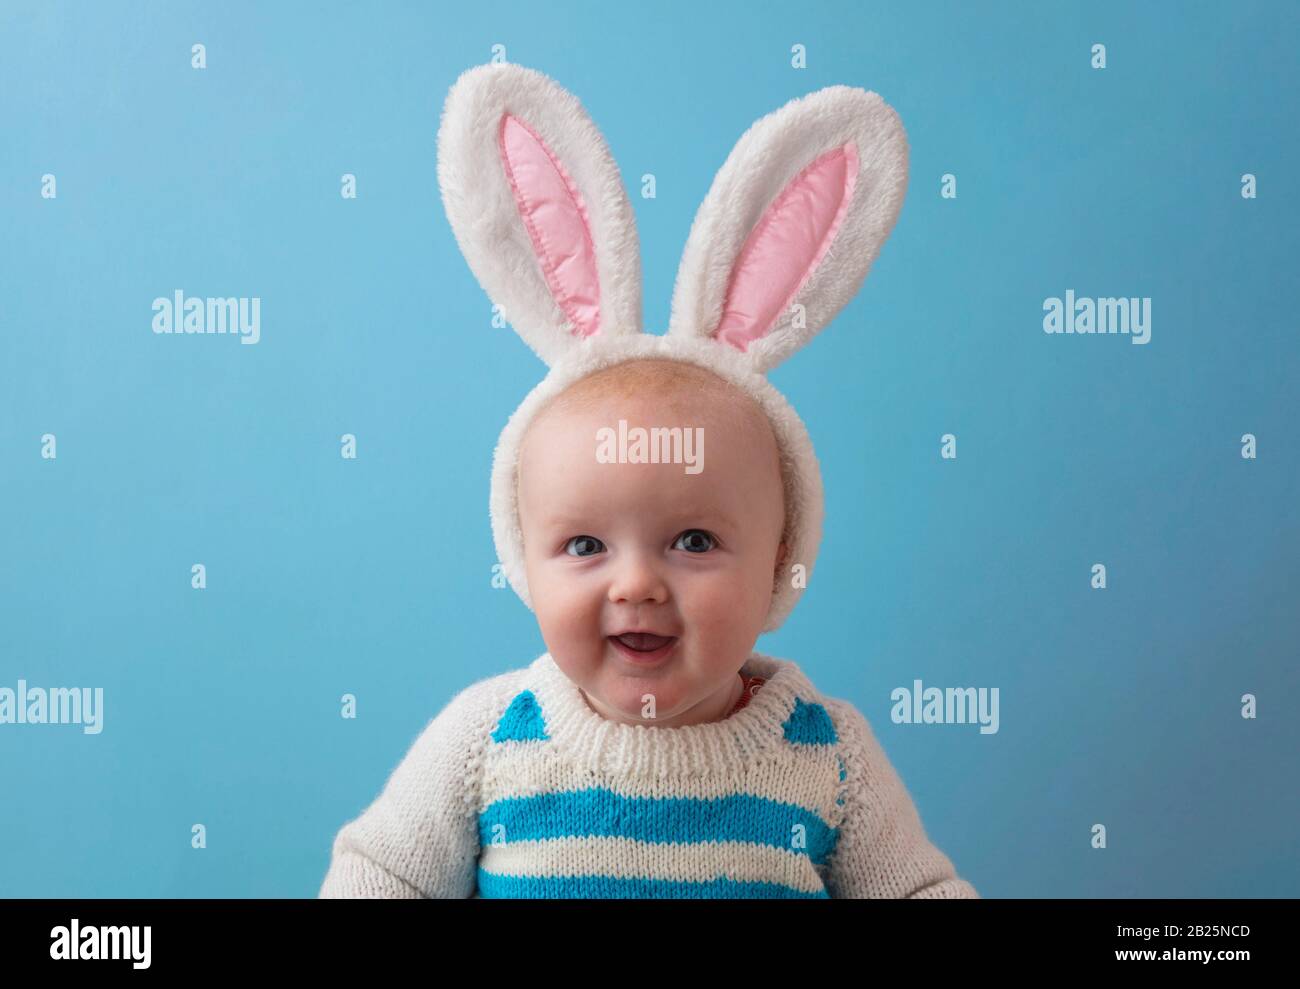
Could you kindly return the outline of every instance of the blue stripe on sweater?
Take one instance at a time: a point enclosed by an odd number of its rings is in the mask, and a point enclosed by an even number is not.
[[[814,864],[824,864],[835,846],[839,831],[828,826],[819,816],[806,808],[749,794],[712,798],[624,796],[603,787],[499,799],[479,815],[480,845],[570,837],[613,836],[654,843],[749,842],[807,855]],[[803,825],[805,849],[793,846],[794,825]]]
[[[779,883],[761,882],[744,882],[721,878],[703,882],[692,882],[633,878],[623,879],[605,876],[517,877],[493,874],[479,867],[477,873],[478,891],[481,898],[524,898],[549,899],[572,898],[601,899],[749,899],[782,899],[786,898],[826,899],[830,896],[825,889],[815,892],[804,892]]]

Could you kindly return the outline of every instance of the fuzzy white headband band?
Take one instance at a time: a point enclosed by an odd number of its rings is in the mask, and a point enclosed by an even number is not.
[[[496,549],[508,581],[530,610],[515,484],[520,440],[533,416],[549,399],[600,368],[638,358],[666,358],[697,364],[744,389],[769,416],[778,444],[786,493],[788,555],[763,630],[772,632],[784,622],[812,573],[821,537],[824,498],[819,467],[803,421],[764,375],[815,336],[857,292],[899,215],[907,184],[909,147],[897,114],[875,92],[835,85],[796,99],[754,123],[734,146],[695,217],[679,266],[666,335],[642,332],[640,255],[632,207],[604,138],[575,97],[544,74],[512,64],[481,65],[463,73],[448,93],[438,136],[438,175],[444,205],[458,244],[481,285],[521,337],[551,369],[504,426],[493,461],[490,510]]]

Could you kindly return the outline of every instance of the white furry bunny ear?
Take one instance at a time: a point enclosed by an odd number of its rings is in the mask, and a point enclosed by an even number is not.
[[[754,123],[739,140],[716,177],[695,218],[677,274],[668,335],[708,337],[742,352],[754,370],[764,372],[780,363],[819,332],[857,292],[894,225],[906,191],[908,168],[907,138],[896,113],[878,94],[849,86],[831,86],[792,101]]]
[[[547,365],[552,365],[583,340],[596,335],[633,334],[641,331],[641,271],[634,215],[618,169],[602,135],[574,96],[539,71],[511,64],[489,64],[466,70],[451,88],[444,107],[438,137],[438,176],[445,209],[462,252],[479,282],[519,334]]]

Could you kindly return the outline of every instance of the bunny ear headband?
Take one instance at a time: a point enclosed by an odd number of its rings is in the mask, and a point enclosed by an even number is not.
[[[574,96],[541,72],[510,64],[477,66],[463,73],[448,93],[438,135],[438,175],[444,206],[461,250],[479,282],[520,336],[551,369],[508,420],[494,454],[490,508],[496,551],[511,586],[531,610],[515,486],[519,445],[529,421],[549,399],[600,368],[642,357],[698,364],[745,390],[767,414],[777,439],[786,494],[786,579],[778,579],[763,632],[778,628],[795,605],[800,588],[788,576],[796,564],[810,577],[821,537],[823,498],[820,471],[804,423],[764,374],[810,340],[856,294],[898,217],[907,184],[908,148],[897,114],[876,93],[841,85],[815,91],[754,122],[733,148],[697,212],[678,269],[668,330],[664,336],[642,332],[640,258],[634,216],[619,170],[599,130]]]

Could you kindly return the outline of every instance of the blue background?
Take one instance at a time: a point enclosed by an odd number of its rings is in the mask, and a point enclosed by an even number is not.
[[[899,112],[911,142],[911,186],[896,228],[862,290],[823,334],[770,375],[806,421],[825,474],[828,523],[816,574],[792,618],[756,648],[798,661],[823,692],[852,700],[867,716],[916,801],[930,836],[984,896],[1292,896],[1300,894],[1297,700],[1300,564],[1296,317],[1298,17],[1295,4],[575,4],[551,14],[526,5],[5,3],[0,10],[0,319],[0,686],[103,686],[103,734],[72,726],[0,726],[0,893],[10,896],[315,896],[338,828],[367,805],[426,722],[468,682],[527,664],[545,648],[533,617],[509,589],[494,589],[487,498],[492,449],[505,420],[546,369],[511,330],[490,327],[490,305],[460,254],[440,204],[435,172],[437,119],[450,84],[496,44],[577,94],[607,138],[632,195],[643,255],[646,327],[663,332],[679,256],[698,203],[744,128],[788,100],[832,83],[875,89]],[[154,335],[151,300],[174,293],[262,298],[262,341]],[[1042,300],[1066,293],[1152,297],[1152,341],[1044,334]],[[919,678],[929,685],[999,687],[1001,730],[891,724],[889,691]],[[958,435],[958,460],[939,459],[940,435]],[[339,436],[358,436],[358,460],[340,458]],[[58,460],[39,457],[44,432],[57,434]],[[1093,563],[1107,564],[1109,588],[1089,587]],[[1239,456],[1244,432],[1258,436],[1258,460]],[[358,696],[358,719],[339,717],[342,694]],[[1258,719],[1240,717],[1241,694],[1258,696]],[[639,197],[639,176],[656,174],[657,199]],[[958,199],[939,197],[942,174],[957,175]],[[207,565],[208,589],[190,589],[194,562]],[[1108,826],[1108,849],[1089,847],[1094,823]],[[1258,176],[1258,199],[1239,195],[1244,172]],[[40,198],[42,174],[57,176],[57,200]],[[190,68],[193,43],[207,45],[207,69]],[[207,849],[190,848],[193,823],[207,825]],[[357,175],[357,200],[338,194],[345,172]],[[1095,42],[1107,45],[1107,69],[1089,67]],[[794,43],[807,45],[808,68],[790,68]]]

